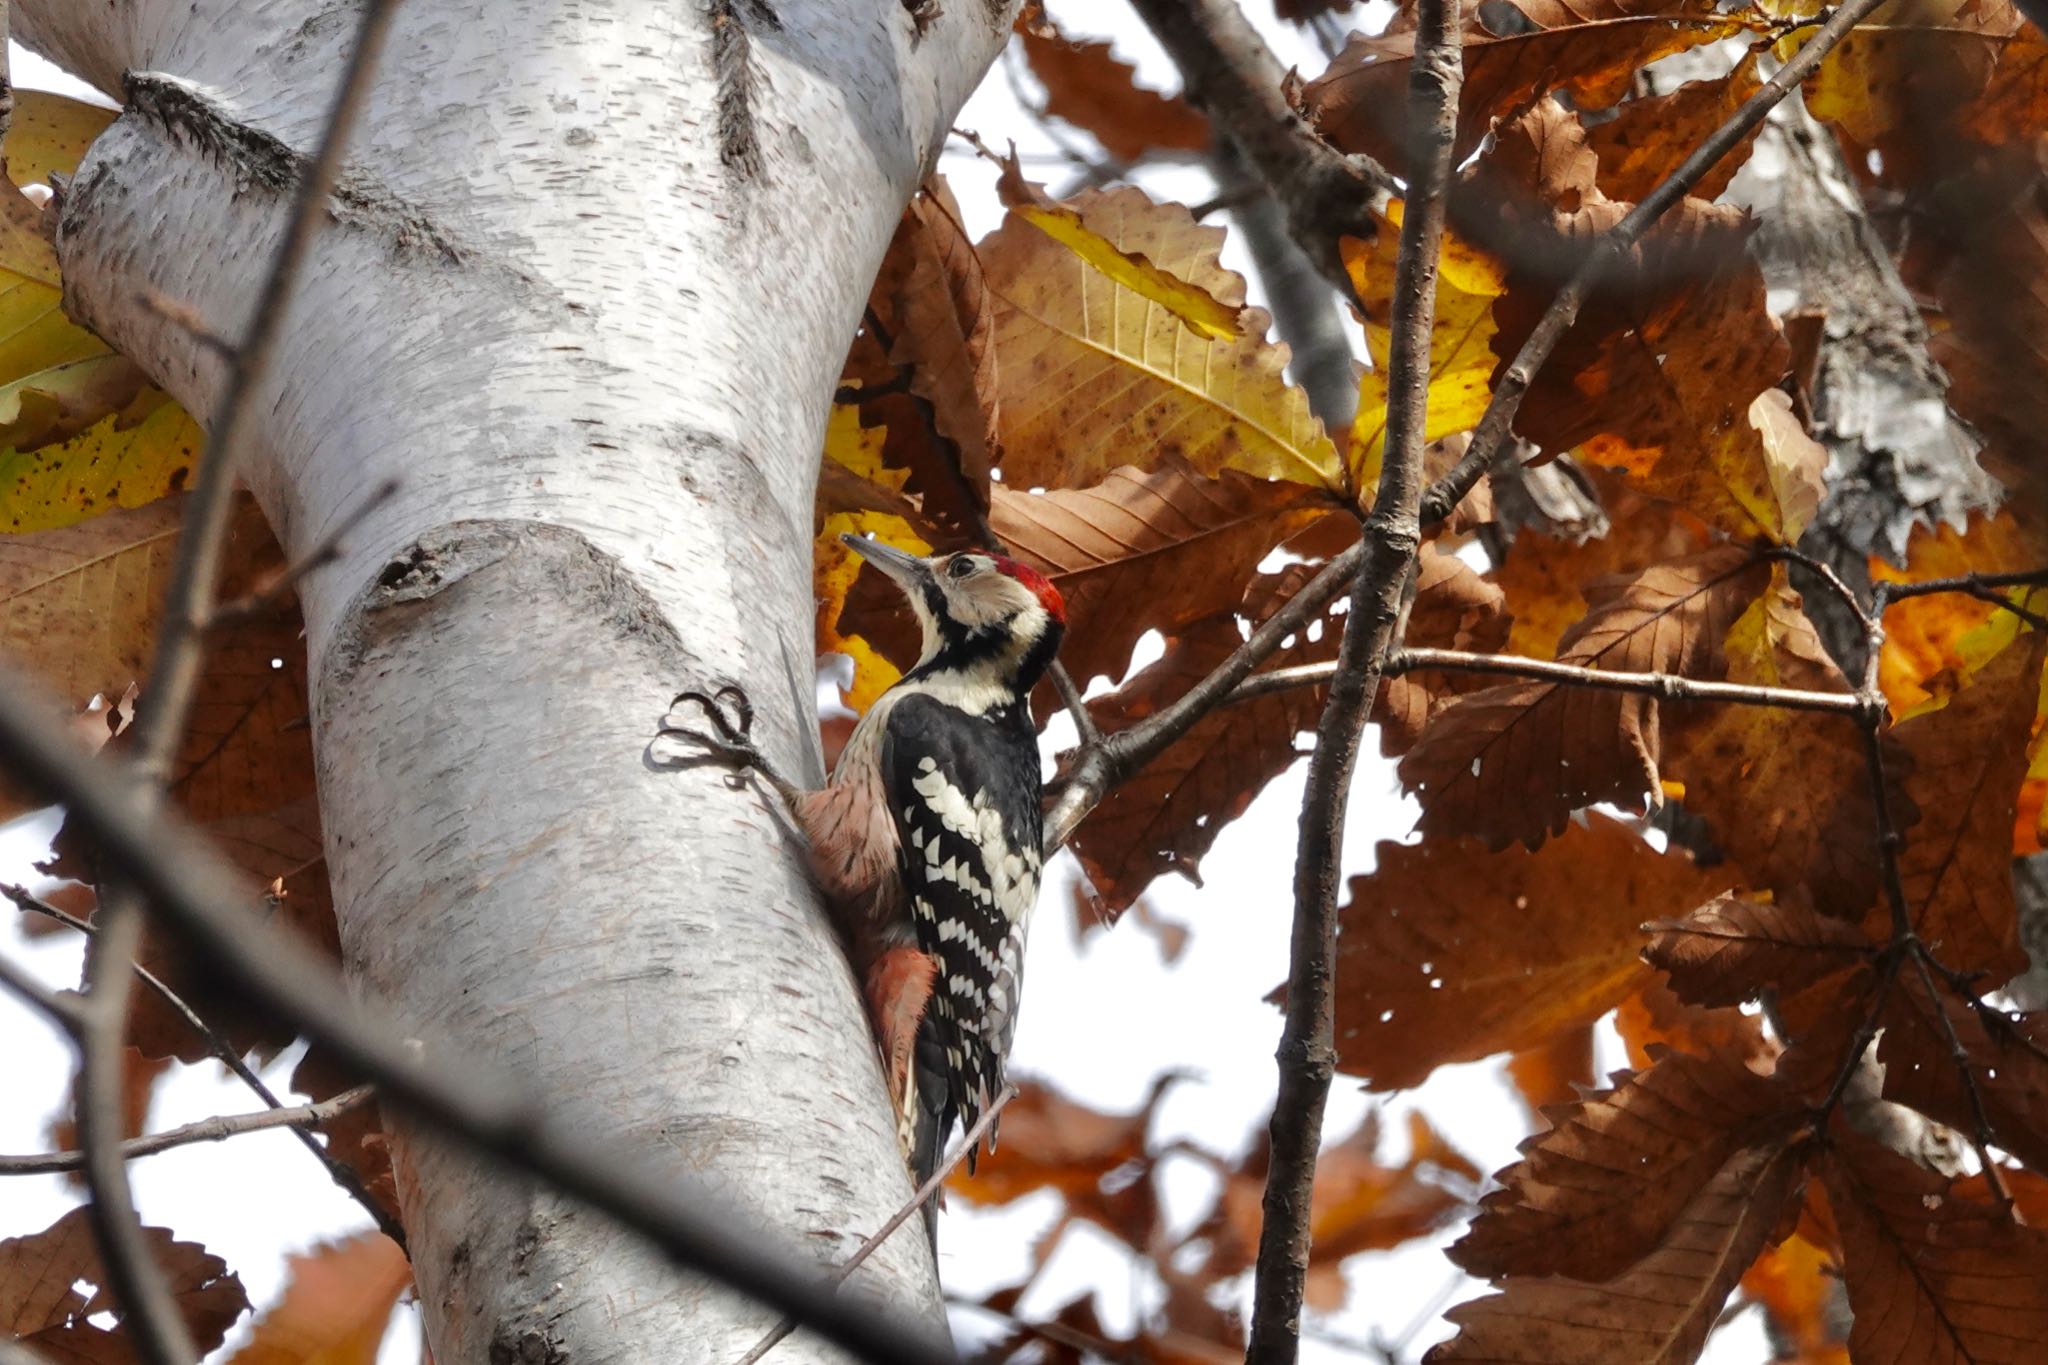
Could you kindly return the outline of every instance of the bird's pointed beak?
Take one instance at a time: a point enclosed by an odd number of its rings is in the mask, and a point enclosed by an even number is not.
[[[879,540],[842,532],[841,542],[867,560],[892,580],[909,596],[918,598],[930,574],[926,561]]]

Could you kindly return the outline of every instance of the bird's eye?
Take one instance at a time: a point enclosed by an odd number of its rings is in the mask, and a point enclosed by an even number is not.
[[[963,579],[973,573],[975,567],[971,558],[962,555],[952,561],[947,571],[950,577],[957,579]]]

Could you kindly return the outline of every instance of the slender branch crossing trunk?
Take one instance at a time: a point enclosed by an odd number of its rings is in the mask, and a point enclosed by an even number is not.
[[[402,485],[303,589],[328,860],[351,978],[420,1029],[496,1056],[580,1122],[710,1184],[749,1219],[829,1263],[849,1253],[910,1192],[860,1009],[789,832],[754,787],[729,788],[718,769],[664,769],[647,747],[669,696],[683,686],[736,682],[753,698],[762,748],[787,771],[815,774],[809,570],[812,490],[826,406],[862,302],[899,211],[1006,32],[1011,4],[963,0],[929,23],[900,0],[490,0],[408,0],[282,341],[249,480],[290,553],[314,543],[387,475]],[[220,366],[191,335],[139,303],[145,289],[185,302],[228,337],[240,331],[355,23],[346,0],[20,0],[15,36],[114,94],[128,109],[92,149],[64,199],[58,236],[70,307],[198,413],[211,408]],[[771,1316],[672,1274],[638,1243],[542,1190],[518,1188],[399,1127],[394,1144],[422,1303],[439,1360],[731,1361]],[[938,1330],[944,1315],[922,1238],[893,1239],[850,1283]]]

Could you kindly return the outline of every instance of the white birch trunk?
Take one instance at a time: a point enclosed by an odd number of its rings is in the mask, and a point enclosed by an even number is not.
[[[304,550],[389,474],[402,488],[304,588],[327,853],[352,978],[419,1028],[507,1065],[570,1119],[714,1189],[754,1225],[823,1264],[841,1259],[909,1194],[863,1016],[790,835],[755,789],[651,763],[647,743],[678,688],[736,681],[755,701],[763,748],[789,772],[815,774],[810,559],[813,483],[828,400],[869,284],[902,206],[1006,34],[1012,2],[953,0],[923,36],[902,0],[404,0],[327,229],[301,281],[245,474],[290,552]],[[342,0],[19,0],[14,36],[116,95],[131,70],[130,108],[88,155],[64,202],[59,245],[70,307],[201,415],[215,402],[220,367],[192,338],[136,304],[144,287],[186,302],[229,337],[239,332],[281,227],[294,166],[316,143],[358,9]],[[670,1272],[636,1240],[546,1192],[492,1175],[400,1129],[402,1196],[430,1339],[440,1362],[731,1362],[768,1323],[761,1310]],[[933,1269],[914,1220],[853,1281],[916,1322],[943,1322]],[[799,1338],[776,1359],[822,1358]]]

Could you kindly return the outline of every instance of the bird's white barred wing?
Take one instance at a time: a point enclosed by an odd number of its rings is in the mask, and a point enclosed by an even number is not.
[[[902,876],[918,945],[939,963],[928,1019],[944,1059],[945,1095],[924,1097],[940,1114],[941,1127],[955,1116],[970,1126],[1001,1088],[1005,1061],[1016,1022],[1028,918],[1036,899],[1041,872],[1038,756],[1028,725],[969,715],[915,694],[898,701],[888,718],[883,763],[900,839]]]

